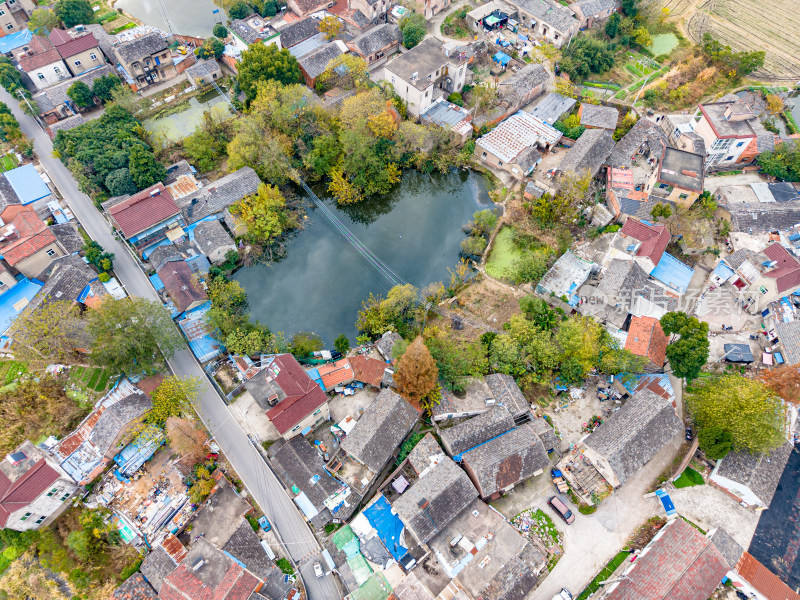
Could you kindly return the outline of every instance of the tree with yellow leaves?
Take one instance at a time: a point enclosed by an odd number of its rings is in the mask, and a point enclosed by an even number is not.
[[[185,410],[189,409],[192,401],[196,398],[200,387],[200,379],[196,377],[182,378],[174,376],[167,376],[151,395],[152,403],[152,408],[148,413],[145,420],[150,424],[164,425],[170,417],[178,416]]]
[[[342,27],[342,23],[338,18],[333,15],[327,15],[319,22],[318,27],[319,31],[325,34],[328,41],[333,40],[339,33]]]
[[[328,187],[328,191],[334,196],[338,204],[342,205],[353,204],[363,199],[358,190],[349,180],[344,174],[341,167],[336,167],[330,174],[331,180]]]
[[[279,188],[274,186],[262,183],[255,194],[246,197],[234,203],[230,208],[231,214],[240,219],[247,227],[246,237],[254,243],[265,245],[274,241],[278,238],[288,229],[293,228],[296,224],[287,211],[285,199]]]

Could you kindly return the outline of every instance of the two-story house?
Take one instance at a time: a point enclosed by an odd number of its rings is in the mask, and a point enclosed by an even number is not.
[[[684,208],[690,208],[704,190],[704,156],[670,147],[664,147],[658,166],[652,173],[645,191],[650,194],[650,199],[663,200],[672,202]]]
[[[66,254],[58,242],[55,235],[30,206],[16,205],[9,205],[0,215],[0,219],[5,224],[0,230],[0,254],[7,264],[29,278],[36,277],[55,259]]]
[[[385,62],[388,57],[395,53],[398,49],[402,38],[402,34],[397,25],[388,23],[373,28],[347,42],[348,48],[357,54],[370,66]]]
[[[87,71],[103,65],[105,61],[105,57],[100,49],[98,41],[92,33],[86,33],[81,26],[79,30],[73,30],[74,34],[65,30],[54,28],[48,37],[49,41],[53,44],[72,75],[77,76]]]
[[[71,77],[70,73],[54,45],[45,37],[34,35],[28,44],[14,51],[14,55],[21,70],[28,74],[36,88],[40,90],[55,84]]]
[[[579,30],[580,23],[571,10],[555,2],[550,2],[546,0],[511,0],[518,10],[519,20],[523,27],[529,27],[533,35],[543,38],[559,48],[568,43]]]
[[[0,2],[0,37],[25,29],[32,13],[37,8],[37,4],[32,0],[8,0],[4,2]]]
[[[25,441],[4,459],[0,464],[0,528],[22,531],[35,530],[47,526],[68,507],[68,501],[78,488],[75,482],[42,450],[36,447],[29,441]]]
[[[151,85],[166,81],[177,76],[177,69],[173,63],[167,40],[159,32],[154,32],[141,37],[121,44],[114,49],[116,57],[126,76],[126,80],[136,92]]]
[[[446,97],[453,92],[460,92],[468,80],[467,55],[463,48],[448,50],[437,38],[427,38],[412,49],[388,62],[384,68],[384,78],[405,103],[409,114],[417,117],[433,104],[439,97]]]

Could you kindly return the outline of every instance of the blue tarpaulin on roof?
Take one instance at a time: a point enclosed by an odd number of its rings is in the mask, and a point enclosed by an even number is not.
[[[665,252],[658,264],[650,275],[655,279],[665,284],[680,294],[684,294],[686,291],[694,273],[694,270],[669,254]]]
[[[8,53],[17,48],[19,48],[29,43],[32,38],[32,32],[26,28],[19,32],[5,36],[0,39],[0,51],[4,54]]]
[[[215,332],[204,318],[211,306],[211,302],[206,302],[191,311],[186,312],[182,318],[178,321],[178,324],[188,340],[191,351],[201,363],[209,361],[219,356],[222,353],[223,345],[211,335]]]
[[[364,515],[375,529],[377,533],[384,545],[394,558],[398,561],[409,552],[402,544],[402,538],[403,524],[397,515],[392,512],[392,508],[384,496],[382,496],[369,507],[363,511]]]
[[[166,439],[162,431],[156,426],[150,425],[143,430],[137,437],[118,454],[114,457],[114,461],[119,465],[119,469],[117,470],[122,477],[128,477],[140,468],[155,452]]]
[[[493,56],[493,61],[498,63],[504,66],[510,63],[511,57],[503,52],[499,51]]]
[[[22,279],[12,288],[0,296],[0,332],[6,332],[16,317],[34,297],[42,287],[41,283],[34,282],[27,279]]]
[[[160,290],[164,289],[164,285],[160,278],[158,274],[154,274],[149,277],[149,278],[156,291],[160,291]]]

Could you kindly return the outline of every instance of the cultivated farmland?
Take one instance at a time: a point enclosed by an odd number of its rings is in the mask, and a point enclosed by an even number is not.
[[[735,51],[766,50],[765,66],[753,75],[758,78],[773,81],[796,82],[800,77],[800,0],[699,0],[646,0],[644,4],[651,10],[659,11],[665,6],[670,9],[670,19],[682,21],[688,35],[696,42],[701,42],[703,34],[707,32],[720,42],[731,47]]]

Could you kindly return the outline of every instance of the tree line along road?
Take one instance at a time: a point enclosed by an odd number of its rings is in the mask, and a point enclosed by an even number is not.
[[[299,567],[310,600],[331,600],[343,598],[332,575],[317,580],[313,572],[313,562],[319,558],[319,545],[300,514],[261,455],[235,420],[219,395],[207,380],[202,369],[188,348],[184,347],[173,356],[169,363],[174,374],[183,377],[197,377],[201,379],[201,387],[195,405],[200,416],[252,496],[273,524],[290,556]],[[115,255],[114,271],[129,294],[155,301],[159,300],[153,288],[125,246],[113,236],[109,226],[90,198],[80,191],[74,177],[61,161],[53,156],[52,142],[33,117],[23,112],[18,105],[18,101],[5,90],[0,88],[0,100],[8,105],[25,135],[34,141],[34,148],[42,165],[87,233],[105,249]]]

